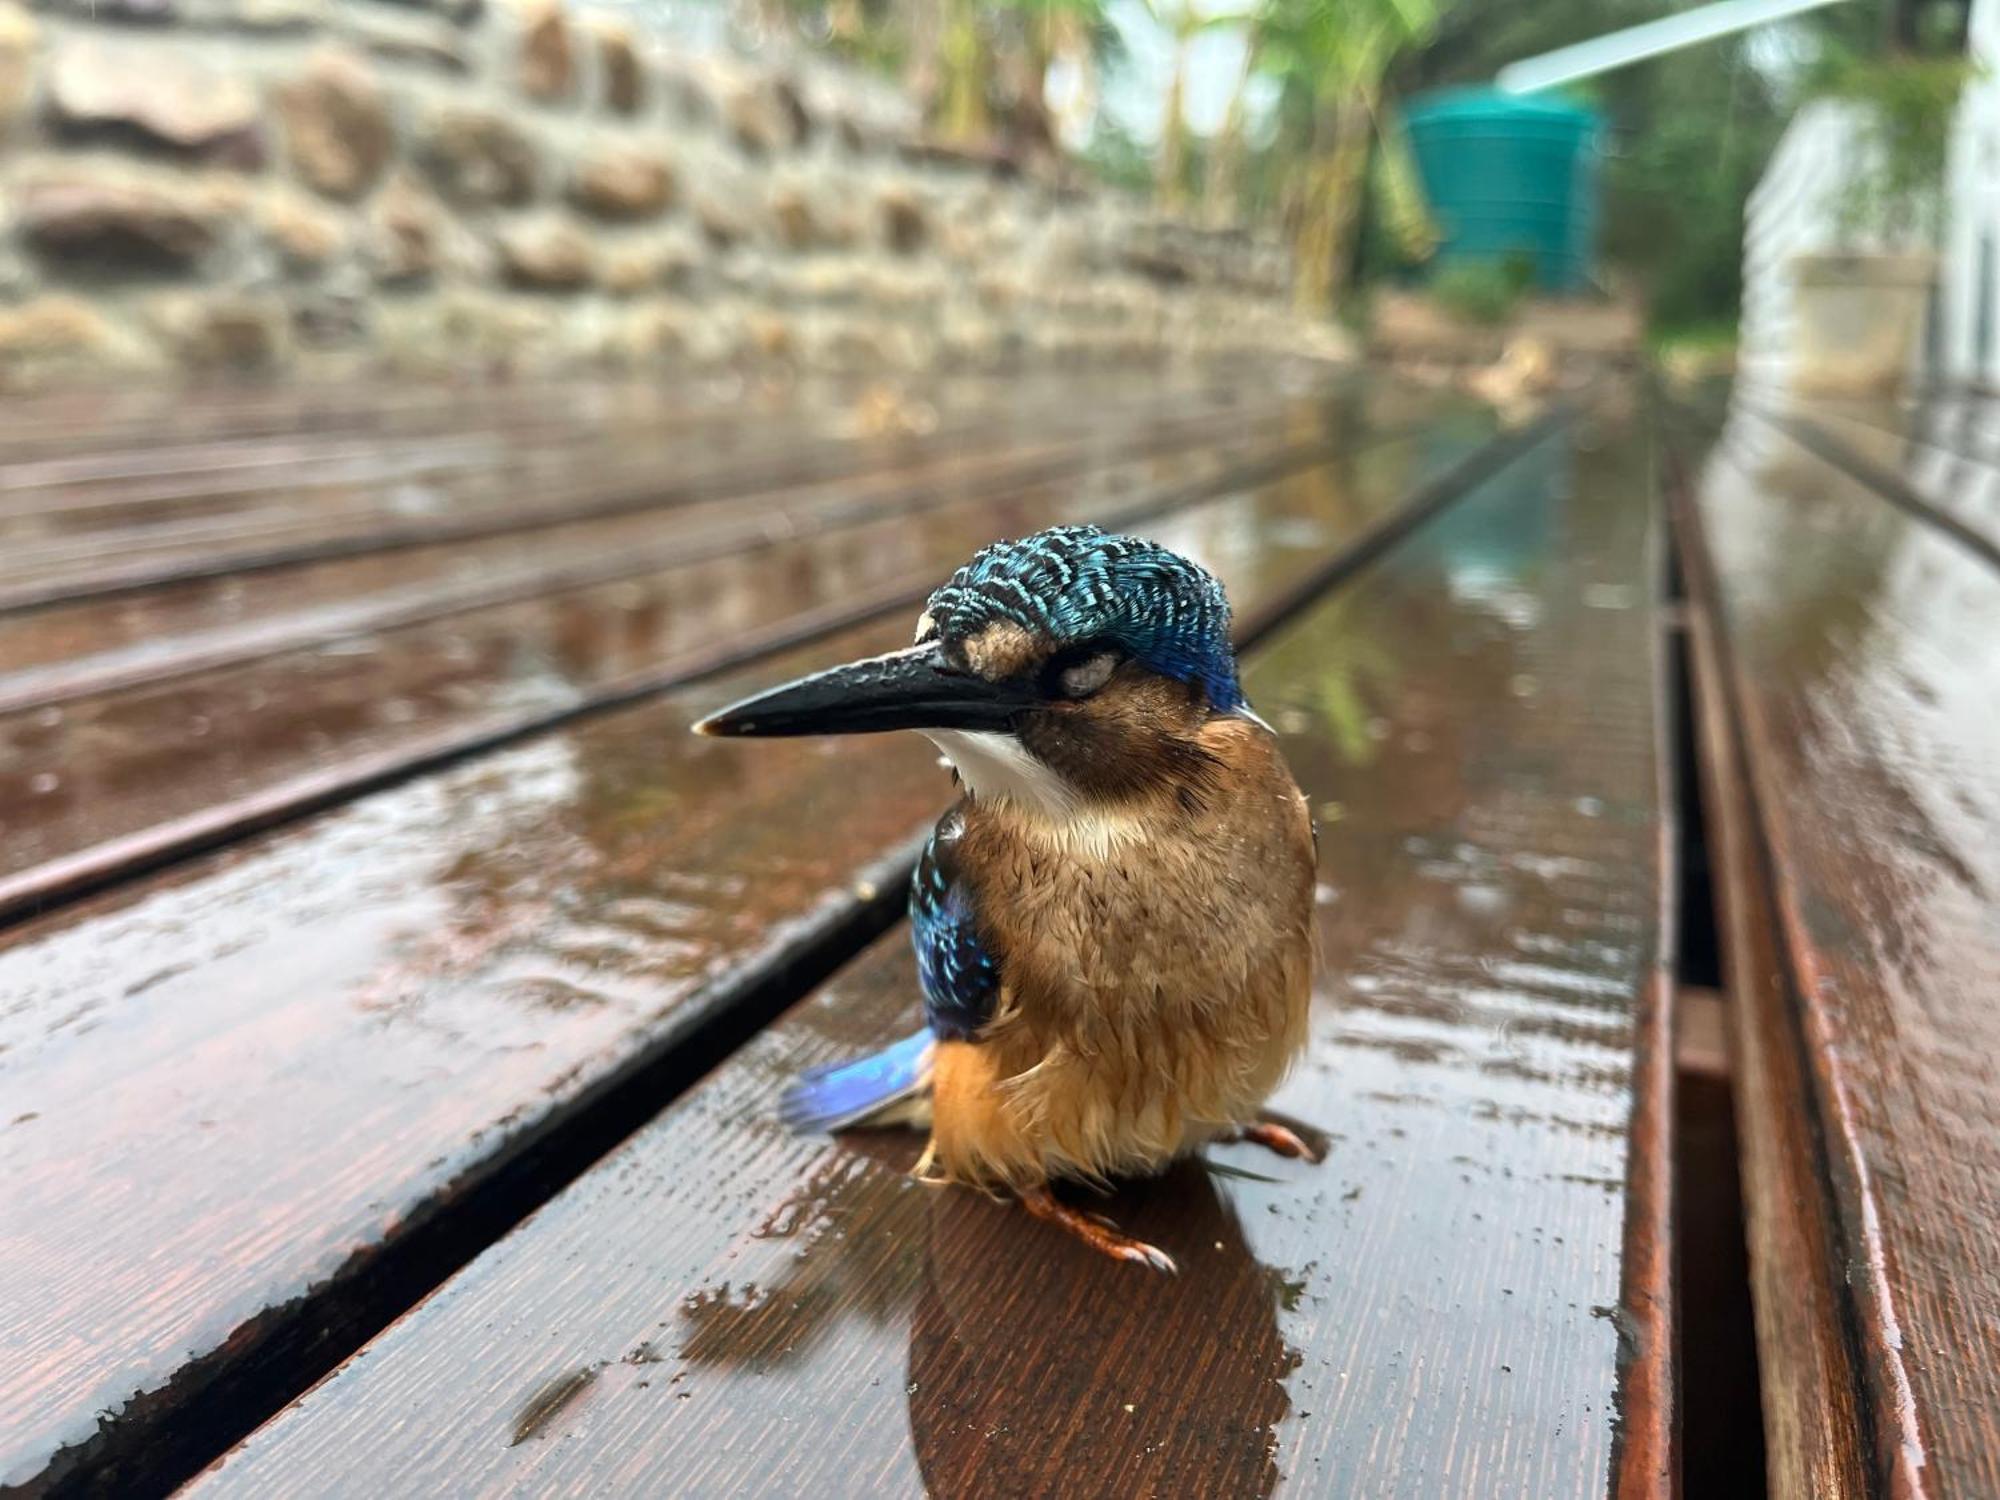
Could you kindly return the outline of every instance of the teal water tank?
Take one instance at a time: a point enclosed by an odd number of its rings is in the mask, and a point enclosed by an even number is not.
[[[1432,211],[1442,234],[1438,262],[1503,261],[1523,255],[1533,263],[1536,283],[1550,291],[1574,291],[1588,283],[1594,260],[1599,183],[1600,119],[1593,111],[1554,100],[1478,88],[1438,91],[1412,100],[1404,121]]]

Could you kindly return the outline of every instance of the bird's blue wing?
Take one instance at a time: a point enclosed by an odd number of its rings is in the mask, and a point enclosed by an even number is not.
[[[927,842],[912,883],[911,926],[928,1027],[873,1055],[808,1071],[787,1090],[780,1104],[780,1119],[797,1131],[834,1130],[894,1117],[894,1108],[928,1088],[933,1041],[971,1039],[991,1018],[1000,992],[997,959],[975,931],[971,891],[958,875],[956,851],[963,824],[955,811],[943,818]]]
[[[927,843],[914,875],[911,903],[911,929],[927,1017],[933,1035],[946,1040],[969,1040],[993,1017],[1000,986],[997,957],[976,931],[972,892],[959,875],[957,853],[962,827],[962,816],[955,810],[942,818]]]
[[[779,1107],[780,1119],[797,1132],[836,1130],[864,1122],[921,1092],[928,1085],[932,1035],[922,1030],[877,1053],[853,1061],[816,1067],[804,1074],[786,1090]]]

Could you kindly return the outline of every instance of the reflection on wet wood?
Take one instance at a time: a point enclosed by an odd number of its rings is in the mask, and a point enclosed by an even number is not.
[[[0,872],[0,918],[31,910],[433,769],[736,667],[890,611],[914,608],[951,566],[990,536],[1088,516],[1115,526],[1152,529],[1153,519],[1233,487],[1256,488],[1341,450],[1325,433],[1312,443],[1107,505],[1087,486],[1030,490],[982,507],[954,507],[878,537],[870,527],[815,539],[767,558],[723,560],[707,579],[677,574],[672,592],[634,600],[622,586],[596,598],[542,600],[486,622],[485,651],[474,649],[465,621],[418,634],[395,650],[353,664],[344,651],[306,660],[302,683],[276,668],[276,686],[200,695],[185,685],[107,700],[105,715],[43,711],[0,723],[15,734],[10,855],[21,867]],[[904,562],[908,568],[867,589],[872,576]],[[415,670],[414,685],[390,674],[397,667]],[[1436,502],[1434,496],[1413,496],[1413,510]],[[178,774],[190,760],[203,775]]]
[[[2000,568],[2000,475],[1989,465],[1958,454],[1943,454],[1907,436],[1858,424],[1834,424],[1809,409],[1805,412],[1781,412],[1769,418],[1803,447],[1842,470],[1881,499],[1898,506],[1947,535],[1996,568]]]
[[[1197,419],[1234,403],[1183,393],[1092,403],[1055,400],[1045,388],[1024,388],[993,408],[955,415],[950,425],[918,437],[817,434],[782,416],[764,415],[699,425],[679,441],[655,429],[680,414],[666,413],[593,433],[584,419],[514,448],[503,435],[426,439],[402,456],[366,451],[350,460],[355,477],[321,478],[311,449],[274,477],[258,465],[233,480],[201,472],[177,476],[153,497],[100,496],[94,478],[65,503],[34,477],[47,465],[27,465],[15,502],[0,509],[0,610],[13,610],[187,580],[546,527],[589,518],[613,518],[895,467],[1009,437],[1025,446],[1036,438],[1079,438],[1135,420]]]
[[[955,452],[854,477],[774,491],[747,505],[741,496],[468,541],[191,583],[154,591],[141,602],[92,600],[45,609],[0,628],[0,713],[64,702],[84,695],[265,657],[336,639],[399,628],[459,613],[795,541],[839,526],[999,495],[1069,475],[1098,482],[1123,459],[1136,472],[1194,446],[1216,465],[1256,441],[1258,424],[1233,415],[1226,430],[1211,416],[1093,433],[1087,441],[1025,443],[1001,441],[989,451]]]
[[[192,835],[179,821],[229,828],[300,799],[534,726],[594,704],[654,689],[920,595],[1000,523],[1024,528],[1190,500],[1229,486],[1253,460],[1241,449],[1234,458],[1185,453],[1108,470],[1092,481],[1020,486],[1000,496],[855,523],[782,546],[697,559],[632,577],[465,611],[380,634],[343,638],[314,651],[276,656],[0,718],[0,805],[10,808],[0,866],[0,909],[50,892],[49,866],[96,868]],[[1299,449],[1297,463],[1324,452]]]
[[[412,782],[285,833],[11,932],[0,952],[0,1047],[13,1123],[0,1130],[10,1250],[0,1336],[16,1356],[0,1365],[0,1480],[35,1474],[61,1446],[96,1440],[98,1413],[143,1410],[156,1426],[124,1429],[127,1458],[179,1440],[176,1409],[221,1368],[241,1368],[284,1339],[320,1336],[292,1326],[293,1298],[364,1274],[408,1228],[436,1222],[639,1059],[662,1057],[733,995],[740,976],[777,967],[817,930],[885,896],[849,883],[937,811],[947,788],[919,741],[787,742],[754,759],[686,732],[694,718],[762,682],[907,640],[910,620],[896,617]],[[1426,475],[1450,467],[1487,429],[1439,427],[1418,444],[1369,445],[1364,422],[1343,458],[1173,512],[1146,529],[1221,573],[1248,619],[1321,571],[1346,539],[1371,534]],[[1045,513],[1025,502],[988,511],[987,534],[1035,525]],[[938,577],[979,539],[966,534],[932,559]],[[550,1418],[588,1406],[601,1381]]]
[[[1690,612],[1690,638],[1707,823],[1730,1001],[1726,1015],[1754,1311],[1769,1491],[1778,1500],[1845,1500],[1869,1493],[1858,1378],[1847,1344],[1837,1234],[1820,1164],[1770,903],[1768,874],[1744,798],[1731,710],[1721,678],[1710,616],[1700,607]],[[1706,598],[1709,582],[1685,511],[1678,527],[1693,587]]]
[[[2000,1287],[1989,1274],[2000,1207],[2000,1092],[1992,1064],[2000,1034],[1991,1000],[2000,982],[2000,719],[1995,713],[2000,571],[1946,532],[1895,507],[1762,423],[1732,425],[1700,476],[1697,530],[1728,701],[1741,723],[1743,823],[1767,864],[1778,951],[1754,945],[1761,914],[1739,916],[1746,987],[1765,998],[1738,1030],[1744,1056],[1771,1093],[1746,1099],[1754,1233],[1785,1266],[1832,1266],[1833,1287],[1815,1294],[1807,1269],[1759,1287],[1766,1353],[1791,1382],[1777,1387],[1791,1493],[1837,1493],[1860,1482],[1837,1453],[1855,1422],[1843,1413],[1841,1353],[1815,1325],[1834,1314],[1813,1301],[1837,1298],[1856,1350],[1866,1479],[1886,1493],[1945,1495],[2000,1494]],[[1833,1199],[1823,1212],[1810,1191],[1815,1140]]]
[[[1116,1193],[1104,1208],[1182,1263],[1178,1281],[1113,1264],[1003,1204],[910,1182],[911,1137],[789,1138],[772,1118],[776,1089],[797,1070],[905,1032],[916,1019],[914,969],[902,934],[891,934],[205,1477],[199,1497],[450,1489],[455,1494],[809,1493],[1555,1495],[1670,1494],[1672,1411],[1620,1410],[1635,1389],[1668,1401],[1667,1287],[1627,1281],[1629,1184],[1665,1178],[1665,1134],[1632,1128],[1659,1115],[1662,877],[1655,532],[1641,449],[1601,433],[1534,451],[1280,631],[1247,664],[1250,697],[1277,726],[1323,823],[1320,922],[1326,962],[1310,1052],[1276,1105],[1327,1134],[1332,1154],[1316,1168],[1233,1147]],[[543,1422],[550,1389],[576,1392]]]
[[[1806,422],[1866,464],[1894,474],[1924,504],[1962,524],[1986,541],[2000,547],[2000,423],[1991,397],[1943,395],[1912,408],[1883,402],[1796,402],[1781,411]]]

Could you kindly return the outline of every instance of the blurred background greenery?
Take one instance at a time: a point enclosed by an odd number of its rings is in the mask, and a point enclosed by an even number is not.
[[[1506,63],[1691,8],[1684,0],[820,0],[755,0],[735,8],[734,23],[779,30],[897,78],[920,102],[933,133],[958,144],[995,142],[1026,153],[1060,142],[1107,177],[1205,223],[1281,225],[1298,255],[1300,304],[1309,311],[1350,311],[1370,284],[1410,278],[1436,241],[1397,121],[1401,102],[1439,87],[1486,82]],[[1935,173],[1961,68],[1968,0],[1856,0],[1605,75],[1568,92],[1601,113],[1606,125],[1601,277],[1641,299],[1655,341],[1723,339],[1739,312],[1743,204],[1791,113],[1815,95],[1842,94],[1878,104],[1910,171]],[[1473,317],[1495,317],[1505,268],[1487,277],[1459,273],[1444,290]]]

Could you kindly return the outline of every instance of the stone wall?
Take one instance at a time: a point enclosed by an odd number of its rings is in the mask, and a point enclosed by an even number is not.
[[[532,0],[69,0],[0,0],[0,381],[11,385],[133,371],[286,368],[317,377],[365,370],[634,368],[788,362],[817,370],[914,370],[1331,347],[1329,330],[1302,330],[1286,307],[1287,260],[1273,244],[1161,222],[1121,195],[942,151],[919,140],[910,108],[879,84],[802,58],[779,66],[675,49],[618,18]]]

